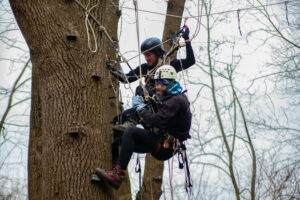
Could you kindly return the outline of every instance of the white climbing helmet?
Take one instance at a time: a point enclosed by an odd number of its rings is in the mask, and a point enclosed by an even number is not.
[[[155,80],[164,79],[176,79],[176,73],[177,75],[175,68],[170,65],[164,65],[160,67],[156,70],[154,77]]]

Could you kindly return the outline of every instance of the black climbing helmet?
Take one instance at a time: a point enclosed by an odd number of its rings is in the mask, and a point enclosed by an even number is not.
[[[141,51],[142,53],[148,50],[149,49],[150,49],[149,52],[151,52],[155,54],[155,55],[159,57],[163,56],[163,55],[165,52],[163,48],[163,47],[162,43],[160,39],[155,37],[153,37],[146,39],[141,45]]]

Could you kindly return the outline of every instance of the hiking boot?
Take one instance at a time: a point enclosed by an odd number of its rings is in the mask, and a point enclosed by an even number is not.
[[[122,133],[126,130],[125,129],[131,126],[136,126],[136,122],[130,121],[126,121],[122,124],[119,124],[113,125],[113,130],[117,132]]]
[[[96,168],[96,174],[97,174],[99,178],[103,180],[114,188],[117,189],[119,188],[122,182],[125,178],[126,172],[125,174],[125,170],[121,169],[121,168],[118,164],[110,171],[106,171],[100,168]]]
[[[97,174],[92,174],[92,176],[91,181],[95,183],[99,183],[101,180],[98,176]]]

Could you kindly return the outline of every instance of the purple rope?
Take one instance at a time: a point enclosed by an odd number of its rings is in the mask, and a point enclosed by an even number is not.
[[[241,37],[242,35],[242,33],[240,25],[240,14],[239,16],[240,10],[237,10],[238,23],[238,27]]]
[[[286,18],[288,25],[290,24],[288,18],[288,9],[287,5],[288,1],[285,2]]]

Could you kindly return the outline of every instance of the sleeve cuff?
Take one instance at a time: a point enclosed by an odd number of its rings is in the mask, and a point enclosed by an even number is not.
[[[145,108],[140,109],[139,111],[137,111],[139,116],[142,117],[142,115],[148,110]]]

